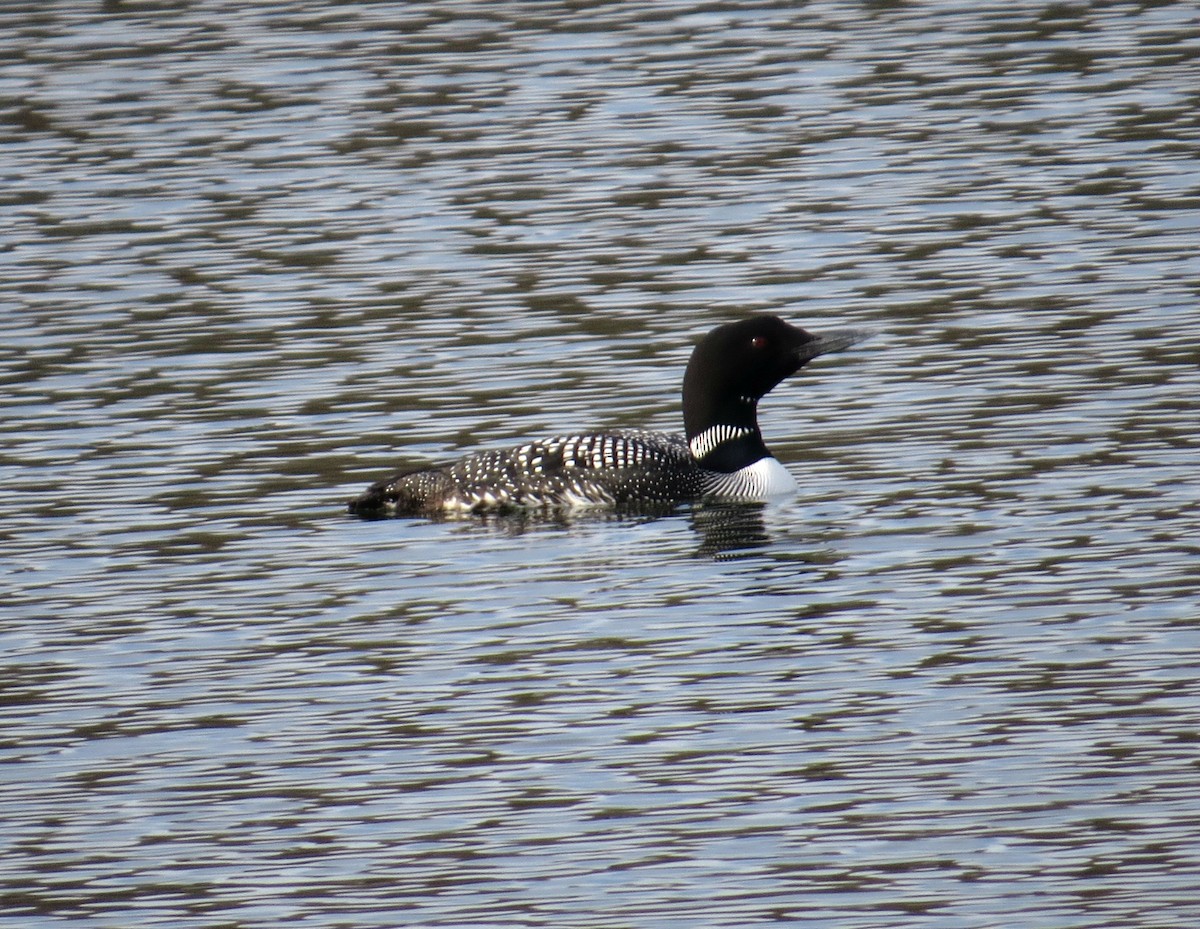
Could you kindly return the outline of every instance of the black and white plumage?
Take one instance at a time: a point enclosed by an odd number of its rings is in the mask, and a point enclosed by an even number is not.
[[[374,484],[349,504],[349,512],[365,517],[429,515],[506,509],[672,503],[711,497],[735,500],[761,500],[796,490],[794,478],[766,449],[757,420],[757,402],[779,383],[818,355],[847,348],[864,336],[854,330],[815,335],[767,314],[716,327],[697,344],[686,369],[683,386],[684,435],[640,430],[618,430],[560,436],[503,449],[474,453],[442,467],[406,472]]]

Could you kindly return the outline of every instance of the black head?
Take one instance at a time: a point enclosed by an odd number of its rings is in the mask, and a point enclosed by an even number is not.
[[[683,387],[683,404],[686,433],[689,440],[715,425],[725,425],[752,428],[757,432],[756,403],[779,383],[796,372],[806,363],[821,354],[846,348],[863,337],[862,333],[846,331],[817,335],[791,325],[773,315],[760,315],[720,326],[708,333],[696,346],[686,370]]]

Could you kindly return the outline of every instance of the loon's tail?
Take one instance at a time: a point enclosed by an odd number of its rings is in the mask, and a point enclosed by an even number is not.
[[[395,516],[409,516],[434,513],[438,510],[445,493],[449,487],[450,481],[443,471],[436,469],[423,469],[399,474],[371,485],[362,494],[348,502],[348,513],[365,518],[374,519]]]

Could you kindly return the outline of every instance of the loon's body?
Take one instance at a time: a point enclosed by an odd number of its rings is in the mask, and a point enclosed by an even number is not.
[[[349,504],[349,512],[363,516],[408,516],[521,508],[674,503],[702,498],[761,500],[796,490],[794,478],[767,450],[757,423],[757,403],[771,389],[817,355],[842,349],[863,338],[861,333],[845,331],[818,337],[772,316],[757,316],[718,327],[700,341],[689,362],[682,387],[686,435],[640,430],[621,430],[560,436],[505,449],[475,453],[443,467],[406,472],[374,484]]]

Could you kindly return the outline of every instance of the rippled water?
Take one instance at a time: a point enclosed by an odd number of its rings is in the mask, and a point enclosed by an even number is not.
[[[15,925],[458,926],[1180,927],[1200,920],[1200,490],[1197,485],[1200,292],[1200,23],[1190,5],[734,3],[7,4],[0,9],[0,541],[0,915]],[[344,515],[344,500],[393,468],[582,425],[678,427],[678,383],[692,342],[715,323],[766,309],[809,327],[865,326],[878,335],[851,353],[820,359],[763,404],[767,441],[802,480],[798,498],[776,506],[685,508],[670,514],[361,523]]]

